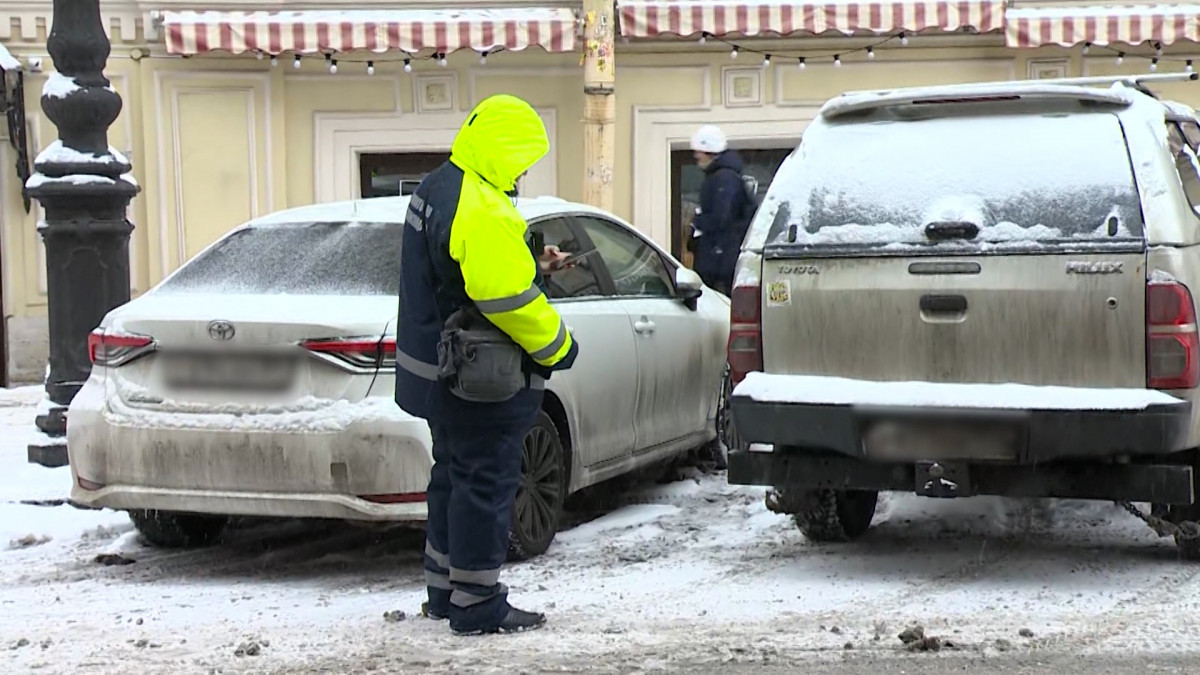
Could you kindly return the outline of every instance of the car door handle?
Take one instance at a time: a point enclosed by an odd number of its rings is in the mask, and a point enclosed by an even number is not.
[[[642,334],[649,334],[654,332],[656,325],[654,322],[643,316],[642,318],[634,323],[635,331]]]

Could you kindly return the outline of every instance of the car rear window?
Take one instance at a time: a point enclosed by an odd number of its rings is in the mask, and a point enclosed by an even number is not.
[[[350,295],[397,295],[399,284],[402,227],[396,224],[374,223],[317,222],[256,226],[236,231],[187,263],[160,286],[163,291],[199,292],[219,292],[241,294]]]
[[[959,115],[907,120],[896,116],[826,124],[805,139],[800,149],[779,170],[761,215],[769,229],[763,243],[812,247],[887,248],[898,250],[926,247],[961,246],[989,248],[1022,247],[1101,241],[1140,240],[1144,231],[1140,203],[1120,122],[1110,111],[1068,114],[1009,114]],[[949,239],[929,233],[962,222],[975,225],[978,234]]]

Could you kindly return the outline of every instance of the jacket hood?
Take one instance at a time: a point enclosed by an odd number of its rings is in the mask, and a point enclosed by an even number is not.
[[[739,154],[733,150],[725,150],[715,156],[712,161],[706,169],[706,173],[711,173],[723,168],[732,170],[738,173],[742,173],[743,164]]]
[[[451,160],[461,168],[472,171],[503,192],[513,191],[518,178],[549,152],[549,143],[544,124],[531,106],[522,99],[509,95],[494,95],[480,102],[469,115],[457,134],[451,150]]]

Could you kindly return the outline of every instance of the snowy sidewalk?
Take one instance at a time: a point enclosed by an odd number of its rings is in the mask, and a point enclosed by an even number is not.
[[[788,518],[766,511],[761,490],[728,486],[722,477],[700,476],[639,490],[628,498],[629,505],[561,533],[549,553],[505,572],[516,605],[547,611],[551,623],[544,631],[495,638],[454,638],[443,623],[414,618],[422,597],[419,532],[400,530],[383,534],[338,523],[263,522],[234,529],[222,546],[196,551],[160,551],[142,547],[124,514],[19,503],[66,498],[70,471],[26,464],[25,450],[40,389],[0,390],[0,666],[7,672],[75,673],[252,671],[257,672],[502,672],[565,669],[623,672],[657,668],[717,671],[753,664],[782,665],[844,660],[910,669],[947,654],[909,653],[896,636],[916,623],[961,657],[1004,660],[1023,655],[1191,652],[1200,621],[1200,566],[1178,561],[1174,545],[1109,503],[1032,504],[984,498],[951,502],[888,495],[881,503],[875,529],[860,542],[841,546],[809,545]],[[117,553],[132,564],[104,565],[96,556]],[[394,609],[407,613],[400,621],[384,619]]]

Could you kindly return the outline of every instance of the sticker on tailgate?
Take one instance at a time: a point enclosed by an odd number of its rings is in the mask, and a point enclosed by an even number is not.
[[[790,280],[783,280],[769,281],[767,291],[767,305],[773,307],[785,306],[790,305]]]

